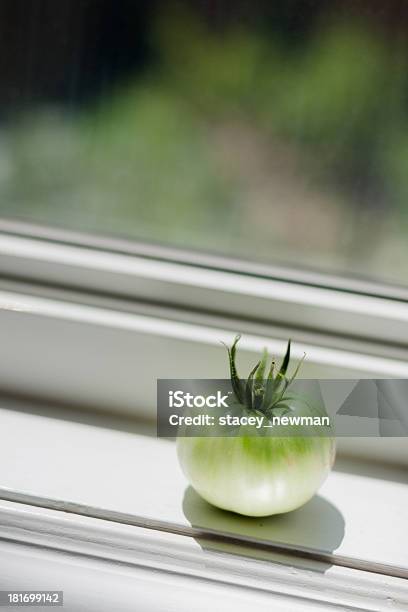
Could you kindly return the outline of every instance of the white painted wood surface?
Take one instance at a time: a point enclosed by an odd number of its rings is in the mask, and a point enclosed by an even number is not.
[[[168,572],[149,571],[141,567],[128,568],[90,558],[81,558],[77,556],[27,547],[17,547],[0,541],[0,567],[2,574],[0,581],[3,590],[16,588],[16,577],[18,577],[18,586],[24,585],[25,590],[38,590],[40,585],[51,590],[56,583],[64,593],[64,612],[181,612],[185,610],[197,612],[217,611],[222,612],[240,612],[252,610],[254,604],[260,612],[271,610],[270,593],[239,588],[235,585],[224,584]],[[292,598],[274,596],[273,609],[277,612],[313,612],[317,610],[329,610],[327,606]],[[36,607],[37,611],[50,608]],[[1,559],[8,559],[5,564]]]
[[[0,409],[0,488],[14,490],[67,502],[72,502],[185,526],[190,526],[330,552],[335,554],[408,569],[408,523],[407,519],[408,499],[408,487],[403,483],[341,473],[333,472],[316,497],[303,508],[290,514],[264,519],[247,519],[217,510],[204,503],[189,489],[177,463],[174,444],[167,441],[35,415]]]
[[[226,545],[222,551],[213,549],[206,540],[140,528],[0,500],[0,588],[42,588],[64,590],[64,609],[69,610],[164,610],[227,610],[272,609],[277,611],[348,610],[405,610],[408,606],[408,585],[404,580],[333,566],[320,571],[303,570],[291,565],[276,563],[272,555],[265,550],[259,558],[252,558],[238,546]]]

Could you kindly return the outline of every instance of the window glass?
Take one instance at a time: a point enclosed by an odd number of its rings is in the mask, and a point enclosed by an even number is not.
[[[252,3],[245,0],[148,1],[118,0],[2,0],[0,7],[0,216],[214,252],[270,263],[300,266],[406,284],[408,257],[408,4],[397,1],[305,0],[268,0]]]

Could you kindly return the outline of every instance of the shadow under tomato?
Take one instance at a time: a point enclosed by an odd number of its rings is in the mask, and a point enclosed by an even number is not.
[[[292,512],[268,517],[257,518],[247,517],[216,508],[205,501],[189,486],[185,492],[183,502],[183,513],[192,526],[205,532],[211,532],[208,538],[204,535],[196,540],[203,549],[232,552],[260,559],[268,559],[295,567],[312,569],[323,573],[333,564],[314,559],[313,551],[331,554],[340,546],[344,536],[345,523],[343,516],[336,507],[321,496],[316,495],[302,507]],[[294,554],[288,554],[277,552],[273,545],[288,546],[313,552],[307,558]],[[239,542],[240,538],[261,541],[262,545],[258,547]],[[211,536],[215,531],[217,535],[216,539]],[[272,543],[269,550],[267,542]]]

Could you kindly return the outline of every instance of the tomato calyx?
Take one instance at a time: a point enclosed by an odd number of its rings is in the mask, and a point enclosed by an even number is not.
[[[246,381],[243,380],[239,377],[236,365],[236,348],[241,336],[237,334],[231,347],[226,346],[228,353],[231,383],[233,392],[238,403],[244,406],[249,411],[253,411],[264,415],[269,419],[278,409],[280,411],[284,402],[287,390],[297,375],[305,357],[305,354],[298,364],[292,376],[288,377],[287,372],[290,362],[291,340],[288,341],[287,348],[280,368],[275,375],[276,365],[273,357],[266,376],[268,357],[267,349],[264,349],[262,357],[250,372]],[[290,407],[286,405],[285,409],[290,411]]]

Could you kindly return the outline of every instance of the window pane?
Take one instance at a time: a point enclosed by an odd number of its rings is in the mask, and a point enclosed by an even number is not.
[[[250,3],[240,0],[174,2],[118,0],[2,0],[0,7],[0,215],[64,227],[211,251],[274,264],[280,263],[356,275],[405,284],[408,259],[408,5],[395,1],[299,0]]]

